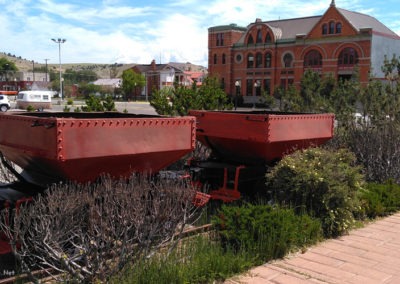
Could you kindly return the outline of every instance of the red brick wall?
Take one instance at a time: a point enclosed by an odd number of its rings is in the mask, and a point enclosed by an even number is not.
[[[231,29],[217,30],[209,29],[209,75],[218,77],[225,82],[225,90],[227,94],[235,94],[235,81],[240,78],[241,84],[240,92],[242,95],[253,94],[253,90],[246,89],[246,82],[249,80],[260,80],[262,81],[267,78],[271,80],[271,95],[276,87],[280,85],[281,80],[293,80],[295,86],[299,86],[301,78],[305,69],[303,64],[304,58],[307,52],[313,49],[318,50],[322,56],[322,68],[318,70],[323,74],[332,74],[334,78],[338,78],[340,74],[351,73],[354,68],[339,68],[337,63],[340,52],[347,47],[351,47],[355,49],[358,55],[358,66],[360,77],[360,81],[364,83],[368,82],[370,69],[371,43],[371,38],[370,34],[358,34],[357,32],[338,11],[336,8],[331,6],[309,34],[303,38],[300,38],[295,41],[282,44],[245,44],[239,47],[232,47],[245,33]],[[249,53],[253,53],[255,65],[256,59],[256,53],[260,51],[263,55],[263,65],[264,63],[264,56],[267,51],[271,52],[272,56],[272,64],[271,68],[247,68],[247,57]],[[251,34],[255,43],[257,38],[257,29],[263,31],[264,37],[268,30],[268,26],[260,22],[256,22],[250,26],[245,37],[244,43],[247,43],[247,39]],[[330,34],[322,35],[322,24],[329,24],[330,21],[342,23],[342,30],[340,34]],[[282,61],[283,55],[288,52],[294,56],[293,66],[290,68],[285,68]],[[224,46],[216,46],[217,36],[218,33],[224,33]],[[235,59],[238,54],[242,55],[242,60],[239,64]],[[227,57],[225,64],[221,63],[223,54]],[[217,55],[217,64],[214,64],[214,56]],[[272,31],[269,31],[272,36]]]

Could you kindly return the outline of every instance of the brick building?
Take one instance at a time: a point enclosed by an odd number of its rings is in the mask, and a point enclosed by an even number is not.
[[[383,75],[381,69],[385,54],[390,58],[394,55],[400,56],[400,37],[376,19],[368,15],[337,8],[333,0],[323,15],[272,21],[263,21],[259,19],[245,27],[240,27],[234,24],[210,27],[208,31],[208,43],[209,57],[208,61],[209,75],[218,77],[227,94],[243,94],[245,102],[257,102],[262,92],[272,94],[275,88],[280,86],[286,88],[290,85],[299,86],[301,78],[305,70],[311,69],[323,75],[329,74],[336,78],[349,79],[357,66],[361,83],[367,83],[370,77],[382,79]]]
[[[156,64],[155,60],[152,60],[151,64],[143,65],[136,65],[131,69],[135,72],[143,75],[145,79],[146,83],[145,87],[140,89],[139,94],[147,99],[151,97],[153,92],[160,90],[165,87],[172,87],[175,82],[183,86],[190,87],[196,80],[197,85],[201,85],[203,79],[206,73],[202,72],[196,72],[188,70],[183,70],[180,68],[184,65],[177,63],[160,64]]]

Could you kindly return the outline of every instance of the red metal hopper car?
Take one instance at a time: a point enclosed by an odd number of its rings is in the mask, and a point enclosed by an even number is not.
[[[334,114],[318,114],[290,113],[259,111],[242,112],[238,111],[225,112],[221,111],[200,111],[194,110],[189,112],[190,116],[196,117],[197,123],[197,139],[212,150],[212,157],[205,161],[193,161],[192,166],[197,167],[198,178],[201,183],[206,183],[211,186],[211,198],[218,199],[228,202],[240,198],[241,192],[252,191],[257,183],[263,182],[267,166],[271,166],[285,155],[299,149],[321,145],[333,137],[334,123]]]

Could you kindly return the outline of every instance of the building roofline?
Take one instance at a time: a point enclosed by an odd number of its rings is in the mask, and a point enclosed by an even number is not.
[[[232,30],[236,31],[243,32],[247,31],[247,27],[243,27],[239,26],[238,25],[233,23],[234,24],[226,25],[215,26],[208,28],[209,33],[210,32],[215,32],[228,30]]]

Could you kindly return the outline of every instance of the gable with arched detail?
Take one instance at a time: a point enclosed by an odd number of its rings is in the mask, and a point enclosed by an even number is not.
[[[267,31],[265,39],[265,43],[269,44],[272,43],[272,39],[271,34],[269,31]]]
[[[266,24],[257,24],[250,28],[247,32],[247,34],[245,38],[245,44],[249,45],[252,44],[270,44],[274,42],[275,38],[274,31]]]
[[[254,44],[254,40],[252,35],[250,34],[248,37],[247,44]]]
[[[321,29],[321,31],[322,35],[328,35],[341,34],[342,32],[342,22],[332,20],[327,23],[326,22],[322,24]]]
[[[256,43],[258,43],[256,44],[263,43],[262,32],[259,28],[257,31]]]

